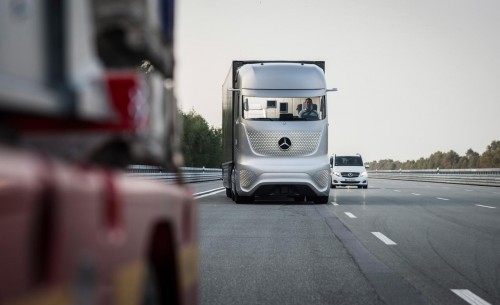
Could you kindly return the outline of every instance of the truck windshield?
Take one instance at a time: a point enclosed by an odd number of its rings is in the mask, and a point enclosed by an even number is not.
[[[250,120],[284,121],[299,120],[303,121],[322,120],[326,118],[326,108],[324,96],[320,96],[305,98],[292,97],[280,98],[272,97],[274,98],[259,97],[243,96],[242,102],[243,118]]]

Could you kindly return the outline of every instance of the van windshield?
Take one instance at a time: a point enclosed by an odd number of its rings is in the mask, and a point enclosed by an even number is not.
[[[357,156],[336,156],[335,159],[335,166],[363,166],[363,163],[361,157]]]
[[[248,120],[287,121],[295,120],[308,121],[322,120],[326,118],[326,108],[324,96],[308,97],[310,98],[298,97],[274,98],[259,97],[243,96],[242,108],[243,110],[242,117]]]

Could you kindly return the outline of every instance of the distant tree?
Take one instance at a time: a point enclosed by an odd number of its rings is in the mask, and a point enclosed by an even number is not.
[[[437,168],[441,166],[441,161],[443,157],[443,153],[440,151],[438,151],[434,153],[427,159],[429,159],[427,165],[429,169],[433,169]]]
[[[450,169],[454,168],[458,168],[458,164],[460,160],[460,156],[455,151],[451,150],[450,151],[444,154],[442,159],[440,168]]]
[[[416,161],[415,168],[416,169],[425,169],[429,168],[427,166],[428,160],[423,158],[422,156],[420,159]]]
[[[468,162],[466,157],[464,156],[460,156],[459,159],[458,163],[456,168],[460,169],[464,169],[468,168]]]
[[[403,163],[401,168],[404,169],[415,169],[416,163],[414,160],[407,160],[407,161]]]
[[[198,114],[193,109],[187,114],[181,112],[183,123],[183,134],[182,149],[184,157],[185,166],[196,167],[219,168],[221,164],[222,140],[222,134],[221,129],[210,127],[204,118]]]
[[[391,170],[400,169],[401,167],[401,162],[397,161],[393,161],[392,159],[387,159],[385,160],[375,161],[371,163],[369,163],[371,169],[378,170]]]
[[[477,168],[479,167],[480,157],[479,153],[476,152],[469,148],[466,153],[465,156],[465,157],[467,161],[467,166],[463,168]]]
[[[492,142],[489,146],[488,144],[486,151],[481,155],[480,160],[480,167],[485,168],[495,168],[500,167],[500,141],[492,141]]]

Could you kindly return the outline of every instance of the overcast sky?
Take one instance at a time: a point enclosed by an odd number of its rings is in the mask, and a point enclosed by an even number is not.
[[[353,0],[347,1],[323,0],[176,0],[176,75],[177,95],[182,109],[186,112],[193,109],[205,118],[210,125],[221,128],[221,87],[232,60],[325,60],[327,87],[337,87],[340,91],[328,93],[329,111],[329,153],[362,153],[366,162],[387,158],[403,161],[427,157],[433,152],[454,150],[462,156],[469,147],[481,154],[493,140],[500,140],[500,0],[383,0]]]

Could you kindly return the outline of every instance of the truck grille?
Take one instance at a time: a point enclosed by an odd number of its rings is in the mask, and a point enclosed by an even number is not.
[[[281,157],[304,156],[312,154],[317,150],[321,136],[321,132],[313,131],[268,131],[264,132],[256,131],[248,131],[247,133],[250,144],[252,148],[257,154],[265,156],[277,156]],[[291,141],[291,147],[287,150],[283,150],[279,147],[278,142],[282,137],[288,137]]]

